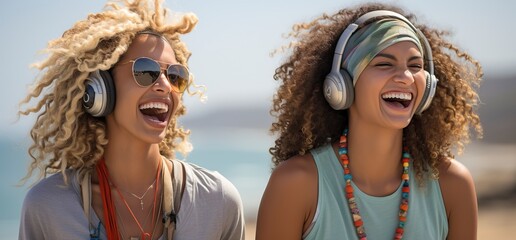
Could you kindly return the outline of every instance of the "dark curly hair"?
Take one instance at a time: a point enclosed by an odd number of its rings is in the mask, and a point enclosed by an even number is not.
[[[331,69],[335,49],[338,39],[345,28],[365,13],[376,10],[389,10],[402,14],[421,30],[430,43],[434,60],[435,75],[439,80],[434,98],[429,108],[420,115],[415,115],[410,123],[404,130],[404,140],[413,157],[417,180],[422,180],[428,172],[434,179],[438,177],[437,165],[446,158],[453,158],[452,149],[461,153],[465,143],[469,143],[471,132],[472,127],[480,139],[482,132],[479,117],[476,112],[479,100],[476,91],[483,73],[480,64],[467,53],[444,38],[451,33],[418,24],[414,15],[405,13],[400,7],[375,3],[368,3],[356,7],[343,9],[332,15],[325,14],[308,23],[295,24],[288,37],[294,40],[282,50],[288,50],[290,54],[282,65],[275,70],[274,79],[281,83],[274,96],[271,113],[276,119],[270,130],[277,138],[274,146],[269,149],[274,166],[298,154],[302,155],[313,149],[338,140],[343,130],[348,124],[348,110],[335,111],[325,100],[322,87],[324,79]]]

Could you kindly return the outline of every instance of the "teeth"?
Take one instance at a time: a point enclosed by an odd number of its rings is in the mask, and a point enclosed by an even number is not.
[[[158,111],[158,113],[163,113],[168,112],[168,105],[164,103],[160,102],[150,102],[152,103],[147,103],[140,105],[140,110],[147,109],[157,109]]]
[[[411,100],[412,98],[412,94],[408,93],[397,93],[389,92],[391,93],[386,93],[382,95],[382,98],[387,99],[396,99],[407,100]]]

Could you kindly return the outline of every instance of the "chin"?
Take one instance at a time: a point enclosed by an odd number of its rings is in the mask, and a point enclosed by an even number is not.
[[[395,129],[403,129],[407,127],[408,127],[411,122],[411,118],[407,119],[397,119],[395,120],[391,119],[386,122],[384,122],[384,126],[388,128]]]
[[[405,122],[397,124],[398,129],[403,129],[409,126],[409,125],[411,121],[411,119],[410,119]]]
[[[165,138],[165,133],[157,135],[152,135],[140,136],[141,141],[145,142],[149,144],[158,144],[162,142]]]

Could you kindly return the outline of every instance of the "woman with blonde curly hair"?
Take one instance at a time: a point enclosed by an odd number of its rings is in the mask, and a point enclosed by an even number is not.
[[[163,9],[161,1],[134,0],[108,3],[104,11],[90,15],[84,20],[78,22],[58,39],[50,42],[46,50],[50,56],[36,66],[42,72],[33,89],[23,102],[38,101],[36,105],[21,111],[21,115],[37,114],[36,122],[30,133],[34,142],[29,149],[32,162],[25,180],[31,177],[36,169],[40,171],[39,180],[27,193],[22,209],[19,239],[164,239],[244,239],[243,211],[240,197],[235,187],[220,174],[195,165],[174,159],[176,152],[188,153],[188,132],[177,125],[177,118],[186,112],[181,100],[185,90],[194,96],[198,91],[190,91],[193,79],[189,72],[187,63],[190,53],[179,36],[189,33],[198,22],[194,14],[183,14],[173,22],[167,23],[168,9]]]
[[[471,175],[465,167],[454,159],[453,150],[461,151],[470,138],[470,128],[474,129],[480,138],[482,131],[476,109],[478,97],[475,89],[482,75],[481,66],[468,54],[445,39],[449,33],[416,23],[416,17],[395,6],[367,3],[356,7],[343,9],[332,15],[325,14],[311,22],[294,26],[294,31],[289,35],[296,39],[291,45],[291,54],[275,73],[274,78],[281,83],[274,97],[272,111],[277,117],[270,130],[278,135],[274,146],[270,149],[275,167],[261,201],[257,225],[257,239],[476,239],[477,215],[476,195]]]

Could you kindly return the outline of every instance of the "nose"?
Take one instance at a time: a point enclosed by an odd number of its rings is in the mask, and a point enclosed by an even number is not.
[[[410,84],[414,83],[414,75],[417,73],[414,73],[409,69],[405,67],[403,67],[398,70],[396,75],[394,79],[397,82],[409,85]]]
[[[153,85],[153,90],[155,91],[167,93],[167,94],[171,92],[172,88],[172,86],[168,79],[166,75],[166,71],[164,71],[162,70],[156,81]]]

